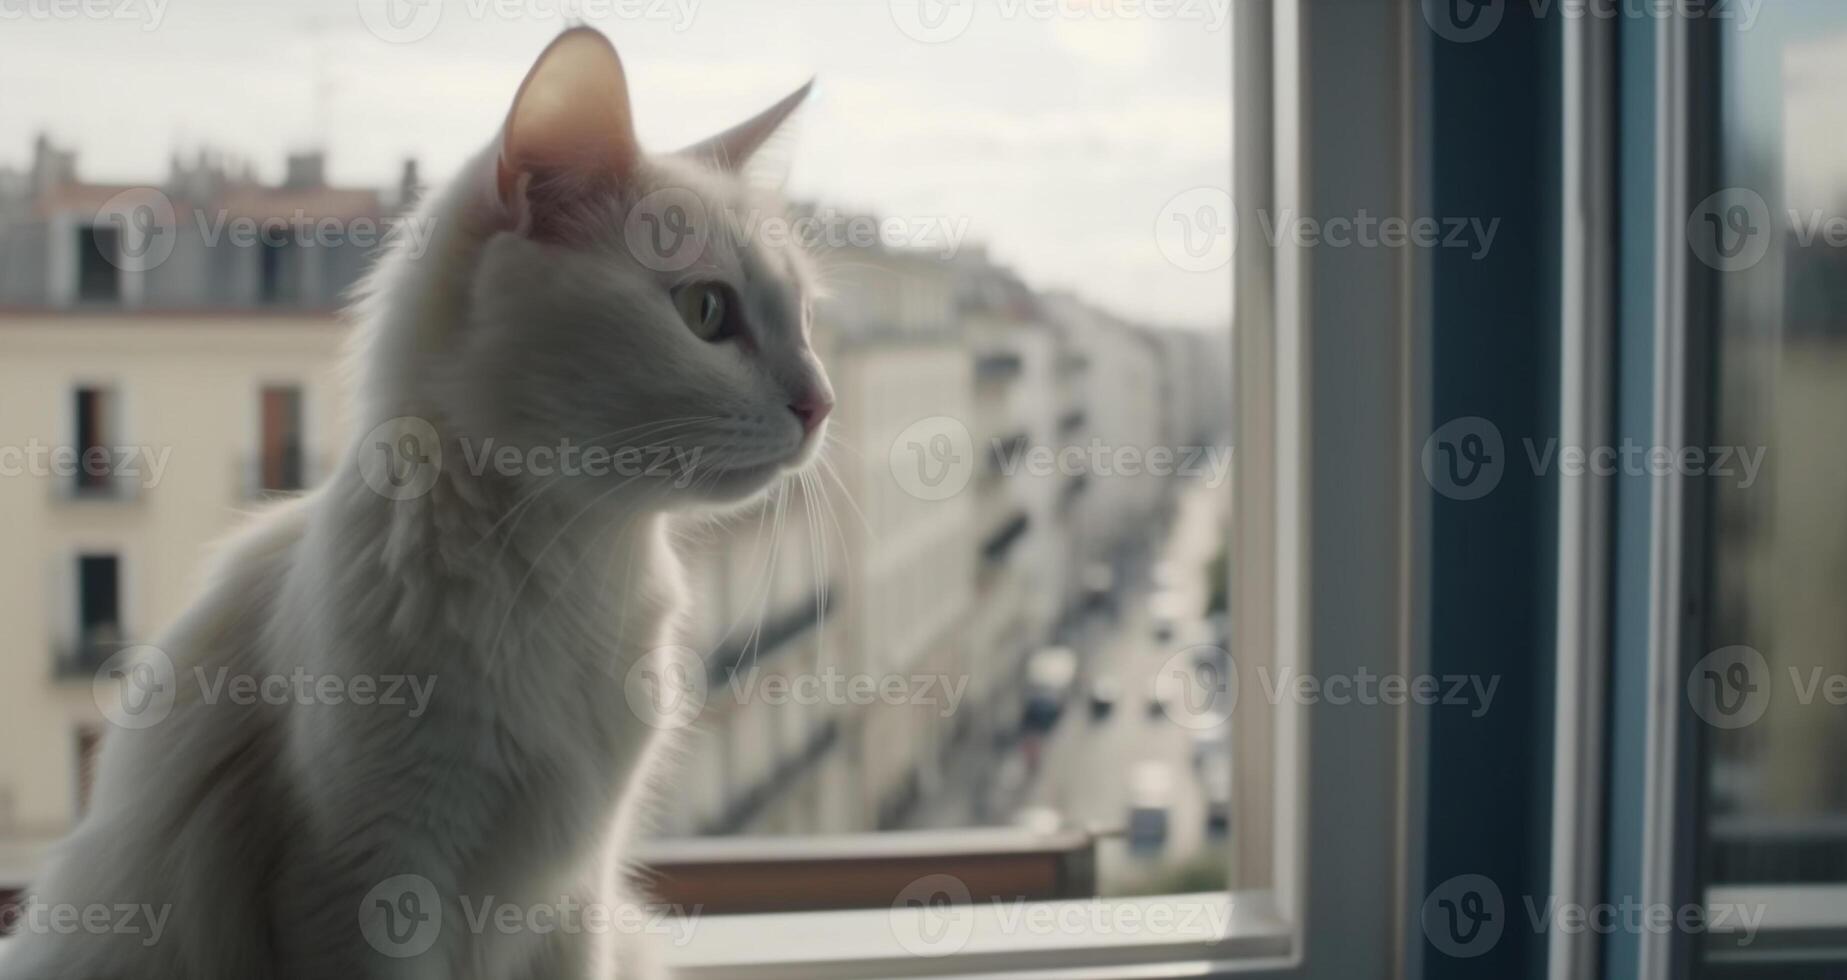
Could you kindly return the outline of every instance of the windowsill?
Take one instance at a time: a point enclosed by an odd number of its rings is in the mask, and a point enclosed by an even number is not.
[[[969,905],[954,915],[914,908],[700,917],[686,945],[667,945],[666,963],[683,979],[747,977],[759,980],[838,980],[846,978],[997,977],[1027,978],[1053,971],[1061,978],[1172,977],[1287,966],[1295,952],[1291,932],[1266,891],[1175,896]],[[936,919],[936,945],[922,939],[926,913]],[[945,951],[942,956],[917,952],[919,945]]]

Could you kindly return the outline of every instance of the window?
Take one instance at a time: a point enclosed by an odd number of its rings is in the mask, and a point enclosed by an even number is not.
[[[71,659],[73,670],[92,671],[120,648],[124,641],[120,601],[121,590],[119,557],[113,553],[82,554],[76,559],[75,578],[77,622],[75,654]]]
[[[259,426],[258,491],[265,493],[289,493],[305,489],[306,483],[303,431],[303,393],[300,386],[264,386],[259,393]]]
[[[1705,741],[1700,877],[1715,902],[1763,903],[1772,922],[1802,915],[1814,939],[1786,942],[1779,955],[1786,968],[1843,969],[1839,953],[1818,949],[1822,932],[1847,928],[1847,920],[1825,904],[1847,895],[1847,778],[1838,762],[1847,738],[1847,537],[1847,443],[1840,438],[1847,405],[1847,160],[1842,152],[1840,91],[1847,85],[1847,10],[1826,1],[1796,0],[1769,9],[1754,30],[1716,30],[1718,70],[1716,178],[1692,213],[1692,250],[1712,287],[1712,443],[1737,461],[1703,485],[1709,499],[1704,541],[1712,602],[1686,683]],[[1713,977],[1769,968],[1764,947],[1728,936],[1710,943],[1701,969]]]
[[[103,388],[81,387],[74,392],[74,402],[76,466],[75,489],[77,493],[87,495],[105,495],[113,492],[117,484],[113,468],[114,461],[112,441],[114,437],[115,399],[112,391]]]
[[[300,250],[294,247],[292,240],[266,237],[259,244],[259,302],[264,305],[285,305],[299,302],[299,271],[297,264],[301,256]]]
[[[87,225],[77,228],[77,297],[81,303],[114,304],[121,300],[120,260],[121,228],[114,225]]]

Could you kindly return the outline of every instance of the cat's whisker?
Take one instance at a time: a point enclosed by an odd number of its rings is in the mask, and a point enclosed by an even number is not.
[[[539,497],[566,478],[561,473],[548,478],[535,488],[511,504],[506,512],[484,531],[481,539],[472,546],[477,548],[509,520],[517,517],[534,504]],[[713,419],[709,416],[658,420],[616,430],[585,440],[585,446],[593,445],[600,440],[639,430],[643,433],[643,437],[652,437],[673,428]],[[496,557],[503,557],[507,541],[517,529],[518,521],[515,522]]]

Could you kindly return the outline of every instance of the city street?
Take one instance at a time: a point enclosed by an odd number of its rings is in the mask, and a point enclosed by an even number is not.
[[[972,749],[957,758],[939,791],[926,796],[910,826],[940,828],[1050,820],[1054,811],[1063,821],[1105,834],[1099,848],[1099,886],[1106,895],[1148,889],[1225,839],[1207,833],[1207,793],[1194,754],[1209,742],[1210,765],[1230,766],[1224,728],[1198,733],[1183,710],[1173,717],[1154,704],[1157,679],[1174,668],[1169,659],[1194,644],[1214,642],[1202,617],[1208,600],[1208,566],[1223,535],[1224,490],[1192,485],[1179,494],[1174,520],[1158,553],[1126,557],[1117,566],[1116,610],[1090,612],[1067,639],[1080,658],[1079,683],[1060,718],[1048,733],[1022,732],[1002,707],[1001,734],[985,754]],[[1166,781],[1166,839],[1133,848],[1128,837],[1131,797],[1158,789],[1137,784]],[[1118,691],[1115,706],[1105,713],[1093,709],[1089,694],[1099,682]],[[1156,636],[1156,605],[1173,607],[1177,631],[1165,641]],[[1148,769],[1165,769],[1165,781]]]

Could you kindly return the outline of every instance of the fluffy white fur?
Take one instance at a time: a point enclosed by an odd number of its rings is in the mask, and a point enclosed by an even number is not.
[[[649,157],[635,149],[619,61],[600,35],[579,28],[563,35],[533,69],[503,135],[422,210],[435,239],[421,256],[400,245],[383,261],[358,312],[356,438],[326,485],[254,523],[225,548],[204,592],[156,644],[177,662],[177,703],[158,726],[108,732],[90,810],[28,895],[43,905],[144,905],[168,910],[163,936],[26,932],[0,946],[0,980],[215,980],[369,978],[557,980],[655,975],[637,937],[471,932],[462,903],[628,902],[623,857],[644,794],[668,750],[661,732],[631,711],[624,686],[637,662],[672,641],[683,585],[663,522],[679,507],[731,506],[810,458],[822,433],[790,408],[831,403],[826,378],[808,346],[801,257],[736,238],[726,223],[752,206],[737,168],[787,115],[787,104],[690,154]],[[699,455],[692,470],[669,479],[616,474],[553,478],[469,471],[464,442],[520,446],[673,446]],[[332,703],[241,706],[202,698],[194,667],[211,676],[424,677],[435,684],[427,709]],[[663,186],[687,189],[701,201],[708,248],[692,269],[657,274],[630,254],[622,229],[633,203]],[[362,474],[371,427],[402,415],[427,420],[441,438],[441,473],[427,493],[400,501],[378,493]],[[368,891],[405,874],[427,878],[443,901],[439,940],[418,957],[387,957],[363,938]],[[741,335],[716,343],[696,337],[674,305],[673,291],[695,281],[724,283],[740,307]],[[545,112],[522,120],[523,102],[543,98]],[[583,133],[592,118],[617,132]]]

